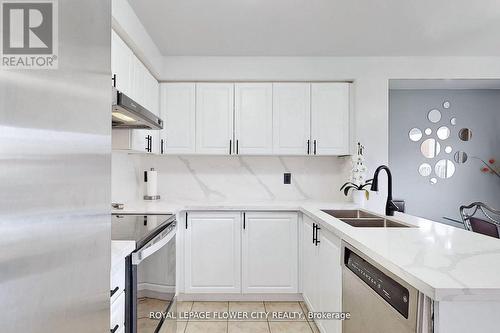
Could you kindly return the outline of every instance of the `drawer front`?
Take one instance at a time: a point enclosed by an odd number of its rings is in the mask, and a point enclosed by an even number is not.
[[[111,304],[110,319],[110,329],[113,333],[113,328],[115,333],[119,333],[124,326],[125,318],[125,292],[121,292],[116,300]]]
[[[120,294],[124,291],[125,287],[125,259],[120,263],[114,264],[111,269],[110,288],[110,295],[112,292],[111,300],[113,304]]]

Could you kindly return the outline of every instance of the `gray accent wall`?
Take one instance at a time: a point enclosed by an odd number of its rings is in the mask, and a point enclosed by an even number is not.
[[[429,177],[422,177],[418,172],[419,164],[428,163],[433,167],[438,160],[446,158],[453,161],[453,156],[456,151],[465,151],[470,156],[477,156],[485,160],[494,157],[500,164],[500,90],[389,90],[389,163],[394,179],[394,198],[406,200],[406,213],[446,223],[454,224],[443,219],[444,216],[460,220],[459,206],[476,201],[481,201],[500,209],[500,178],[490,174],[485,174],[480,171],[482,165],[480,161],[470,158],[466,164],[456,165],[455,175],[448,179],[442,179],[436,176],[434,170]],[[420,145],[427,137],[436,137],[436,130],[444,124],[451,129],[451,137],[445,140],[438,140],[441,146],[441,151],[435,159],[427,159],[420,153]],[[415,126],[423,131],[427,128],[431,128],[433,133],[429,136],[423,133],[423,138],[418,142],[409,141],[408,131]],[[441,122],[434,124],[427,120],[427,112],[434,108],[440,109],[442,116]],[[458,130],[466,127],[472,129],[472,141],[462,142],[458,137]],[[452,103],[450,109],[443,109],[442,104],[446,99]],[[433,176],[439,180],[436,185],[431,185],[429,180]],[[449,144],[454,150],[448,155],[444,150]],[[449,123],[452,117],[458,118],[455,127]]]

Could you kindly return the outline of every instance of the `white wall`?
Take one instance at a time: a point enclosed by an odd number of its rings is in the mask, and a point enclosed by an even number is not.
[[[367,163],[371,173],[377,165],[388,163],[388,79],[480,79],[485,78],[496,79],[500,78],[500,57],[164,57],[164,68],[160,80],[164,81],[205,80],[277,80],[326,80],[353,81],[356,138],[366,146]],[[379,195],[375,195],[368,205],[371,208],[380,210],[384,200],[383,190]]]
[[[204,156],[160,156],[130,155],[126,153],[114,152],[112,162],[112,202],[128,202],[142,199],[144,193],[143,172],[153,167],[158,171],[158,188],[162,199],[171,202],[188,201],[209,202],[240,201],[293,201],[297,200],[340,201],[346,200],[338,189],[347,178],[350,167],[350,159],[334,157],[310,157]],[[290,172],[292,176],[292,184],[283,184],[283,172]]]

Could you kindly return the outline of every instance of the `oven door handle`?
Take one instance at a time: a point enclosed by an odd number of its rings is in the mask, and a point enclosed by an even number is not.
[[[154,243],[155,238],[151,241],[154,242],[149,246],[147,246],[131,254],[132,258],[132,265],[137,265],[144,260],[159,250],[163,247],[175,237],[176,233],[176,227],[173,227],[168,233]]]

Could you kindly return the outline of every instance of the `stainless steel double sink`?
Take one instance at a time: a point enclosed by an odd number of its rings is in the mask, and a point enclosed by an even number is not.
[[[415,227],[413,226],[404,224],[400,222],[395,221],[389,218],[376,215],[360,210],[321,210],[325,213],[339,219],[343,222],[348,224],[354,227],[367,227],[374,228],[372,227],[387,228],[404,228]]]

